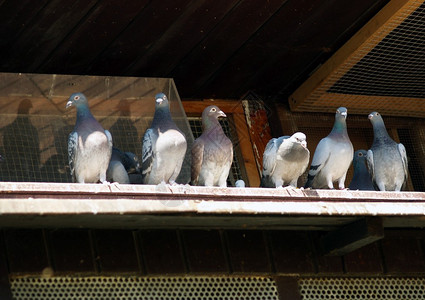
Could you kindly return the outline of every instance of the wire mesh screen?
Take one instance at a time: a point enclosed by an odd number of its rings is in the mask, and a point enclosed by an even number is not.
[[[234,128],[232,127],[231,122],[229,122],[228,118],[220,118],[219,122],[223,129],[223,130],[227,136],[232,142],[234,146],[233,160],[227,183],[228,186],[235,186],[236,181],[243,178],[241,170],[241,166],[239,162],[240,153],[238,153],[239,149],[238,144],[238,138]],[[199,137],[202,133],[202,118],[189,117],[189,122],[194,138],[195,139]]]
[[[299,285],[301,299],[306,300],[320,300],[334,299],[357,300],[382,299],[425,299],[425,278],[300,278]]]
[[[193,137],[173,81],[169,79],[147,79],[124,77],[118,78],[90,76],[73,76],[18,74],[0,74],[0,106],[1,110],[0,125],[0,180],[5,181],[66,182],[72,182],[68,165],[67,140],[75,125],[76,113],[75,108],[65,110],[66,101],[72,92],[81,91],[87,95],[91,112],[104,128],[111,132],[114,146],[123,151],[132,152],[141,158],[142,147],[141,143],[145,130],[149,127],[153,117],[155,104],[154,95],[158,92],[164,91],[170,100],[170,109],[174,120],[179,128],[184,132],[190,149]],[[190,156],[187,152],[178,183],[188,183],[190,178]]]
[[[411,191],[425,191],[425,176],[424,172],[425,166],[424,162],[425,148],[425,126],[421,119],[389,117],[383,116],[388,133],[395,141],[400,142],[405,146],[409,163],[409,177],[404,190]],[[319,141],[330,133],[334,122],[334,114],[310,113],[292,113],[287,116],[296,124],[298,131],[304,132],[307,137],[307,145],[311,154],[310,163],[313,157],[314,152]],[[355,151],[361,149],[367,150],[371,148],[373,141],[373,129],[371,124],[366,115],[356,115],[350,114],[350,109],[347,119],[347,131]],[[344,187],[348,187],[353,176],[353,166],[351,165],[348,171]],[[298,186],[303,186],[306,182],[308,170],[299,178]],[[284,132],[284,134],[292,134],[289,132]]]
[[[144,299],[148,300],[169,299],[181,300],[196,299],[234,300],[251,299],[278,300],[276,284],[271,278],[263,277],[233,277],[203,276],[189,276],[185,277],[64,277],[42,278],[11,278],[11,288],[14,300],[46,300],[50,299],[61,300],[66,299],[81,300],[85,299],[96,300],[117,300]]]
[[[414,116],[421,117],[425,116],[425,110],[423,104],[425,100],[425,31],[425,4],[423,0],[412,0],[402,2],[390,1],[387,8],[382,10],[382,17],[376,17],[376,21],[366,25],[367,30],[360,35],[366,40],[359,44],[353,37],[353,42],[342,51],[340,55],[330,59],[336,68],[303,98],[300,88],[300,94],[295,93],[292,104],[297,110],[314,111],[328,111],[333,106],[345,106],[358,113],[363,113],[372,110],[378,110],[388,115]],[[339,56],[344,57],[339,64]],[[375,24],[384,23],[379,26]],[[370,32],[374,33],[369,37]]]

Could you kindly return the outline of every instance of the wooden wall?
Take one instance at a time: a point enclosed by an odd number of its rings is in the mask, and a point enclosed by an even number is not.
[[[148,275],[227,274],[320,276],[339,275],[363,276],[404,275],[425,275],[425,230],[385,230],[385,239],[359,249],[344,256],[323,256],[317,243],[322,232],[312,231],[268,231],[246,230],[132,230],[45,229],[6,229],[1,232],[3,249],[8,265],[7,273],[13,276],[24,275],[39,275],[43,274],[58,275],[84,274],[89,275],[127,274]]]

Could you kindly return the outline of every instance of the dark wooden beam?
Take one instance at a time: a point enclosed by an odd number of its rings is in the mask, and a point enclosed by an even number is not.
[[[278,294],[280,300],[302,300],[301,295],[299,290],[298,281],[299,278],[294,276],[280,276],[274,278],[276,283]]]
[[[321,240],[321,247],[324,255],[334,256],[335,255],[344,255],[383,238],[384,236],[383,218],[375,217],[367,217],[344,226],[323,236]]]
[[[6,254],[5,244],[3,232],[0,232],[0,286],[0,299],[7,300],[11,300],[13,299],[9,280],[9,269]]]

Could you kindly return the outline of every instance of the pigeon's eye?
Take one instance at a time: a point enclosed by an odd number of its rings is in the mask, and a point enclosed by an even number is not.
[[[216,108],[213,108],[209,111],[213,112],[216,112]]]
[[[358,152],[358,156],[361,157],[363,156],[363,153],[360,152],[359,154]]]
[[[75,95],[74,100],[78,101],[80,98],[80,96],[76,96]]]

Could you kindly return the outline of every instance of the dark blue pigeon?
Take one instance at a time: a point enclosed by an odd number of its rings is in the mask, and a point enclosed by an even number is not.
[[[341,107],[336,110],[335,121],[332,130],[328,136],[320,140],[319,144],[317,146],[311,163],[305,188],[309,188],[310,187],[315,189],[324,188],[333,189],[334,187],[333,183],[338,182],[339,189],[345,189],[345,180],[348,169],[352,161],[354,152],[353,147],[348,135],[346,124],[347,110],[345,107]]]
[[[202,121],[203,133],[193,143],[191,151],[192,156],[191,175],[191,181],[192,185],[205,186],[214,186],[227,187],[227,180],[233,159],[233,145],[231,141],[225,134],[218,120],[221,117],[226,117],[225,113],[216,106],[212,105],[205,108],[202,114]]]
[[[180,172],[187,148],[187,144],[185,136],[172,119],[169,107],[169,101],[165,94],[160,93],[155,96],[155,113],[150,127],[145,132],[142,143],[142,183],[147,184],[174,184]]]
[[[111,158],[108,168],[107,173],[107,180],[113,182],[124,184],[133,183],[131,179],[135,176],[130,176],[133,174],[139,174],[139,166],[138,159],[136,155],[130,152],[124,152],[117,148],[113,146]]]
[[[102,183],[108,183],[106,179],[106,173],[110,160],[112,149],[112,137],[108,130],[103,129],[101,125],[94,117],[91,113],[89,108],[87,99],[83,93],[74,93],[69,98],[65,108],[75,106],[77,111],[76,123],[73,132],[71,132],[68,138],[68,156],[70,169],[73,182],[82,183],[96,183],[99,181]]]
[[[368,168],[373,182],[377,190],[384,191],[400,191],[404,186],[407,180],[408,174],[408,164],[406,151],[404,145],[400,143],[397,143],[389,136],[382,118],[378,112],[373,112],[367,116],[373,125],[374,137],[372,146],[367,155]]]
[[[374,186],[367,167],[367,151],[362,149],[358,150],[354,153],[353,164],[354,173],[348,189],[355,190],[375,190]]]

